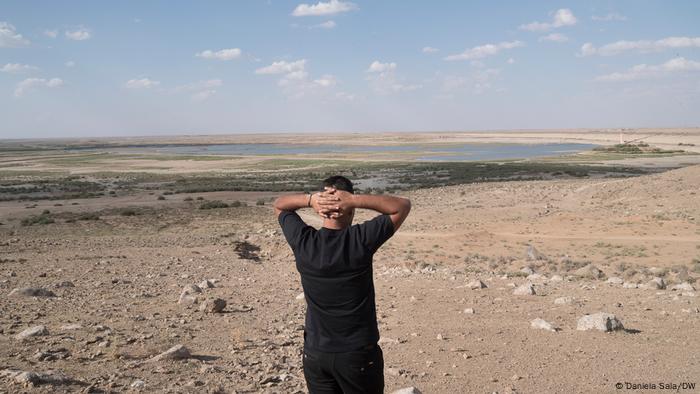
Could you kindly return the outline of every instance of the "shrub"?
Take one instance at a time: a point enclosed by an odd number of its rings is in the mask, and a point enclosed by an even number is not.
[[[193,198],[191,197],[186,197],[183,201],[189,202],[193,201]]]
[[[200,205],[199,209],[205,210],[207,209],[211,209],[228,208],[230,204],[227,204],[221,201],[217,200],[212,200],[214,201],[209,201],[205,202]]]
[[[47,215],[42,213],[41,215],[37,215],[31,216],[22,220],[21,223],[22,226],[43,225],[55,223],[54,219]]]
[[[120,211],[120,213],[121,216],[134,216],[138,215],[138,212],[136,210],[129,208],[127,208]]]
[[[199,196],[195,199],[198,201],[203,201],[204,199],[204,197],[200,196]]]
[[[256,205],[259,206],[263,206],[265,205],[265,201],[262,199],[260,199],[256,201]]]
[[[239,207],[246,206],[246,203],[237,200],[230,204],[231,207]]]
[[[166,200],[166,199],[163,195],[159,195],[157,198],[157,200]]]

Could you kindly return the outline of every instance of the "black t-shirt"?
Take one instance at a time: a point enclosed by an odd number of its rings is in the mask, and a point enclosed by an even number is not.
[[[388,215],[380,215],[371,220],[339,230],[324,228],[318,230],[308,225],[294,212],[282,212],[279,216],[279,222],[285,236],[295,255],[297,271],[299,271],[307,305],[305,329],[305,347],[326,352],[345,352],[355,350],[377,342],[379,338],[376,316],[375,296],[372,266],[373,256],[379,247],[393,235],[394,231],[393,223]]]

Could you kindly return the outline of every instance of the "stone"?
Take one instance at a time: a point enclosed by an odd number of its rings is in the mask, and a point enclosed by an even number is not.
[[[406,388],[402,388],[394,391],[390,394],[422,394],[422,393],[418,388],[414,387],[408,387]]]
[[[72,288],[76,286],[70,281],[63,281],[55,284],[55,287],[58,288]]]
[[[687,292],[693,292],[696,290],[695,289],[690,283],[686,282],[682,282],[671,287],[671,291],[672,290]]]
[[[184,305],[188,306],[196,304],[200,301],[197,295],[203,292],[200,287],[196,285],[188,285],[183,288],[178,301],[178,304]]]
[[[556,332],[558,329],[550,323],[540,318],[537,318],[531,321],[531,328],[537,329],[541,329],[553,332]]]
[[[144,388],[146,384],[145,383],[143,380],[137,379],[130,385],[131,386],[129,387],[141,389],[139,388]]]
[[[577,276],[590,279],[599,279],[603,277],[604,273],[599,269],[595,265],[589,264],[586,266],[578,269],[573,273]]]
[[[45,373],[30,371],[24,371],[12,369],[7,369],[3,370],[0,370],[0,376],[7,377],[26,387],[31,387],[46,384],[52,385],[71,384],[85,384],[82,382],[71,378],[57,371],[50,371]]]
[[[477,279],[468,283],[467,286],[471,289],[481,289],[489,287],[482,281],[478,279]]]
[[[666,288],[666,284],[663,278],[659,277],[654,278],[648,282],[647,286],[651,289],[658,290],[662,290]]]
[[[567,296],[563,296],[565,297],[560,297],[555,299],[554,302],[554,304],[561,305],[570,304],[574,301],[573,297]]]
[[[218,298],[213,299],[206,299],[200,306],[199,310],[206,313],[221,313],[225,308],[227,304],[225,300]]]
[[[68,324],[60,326],[60,329],[65,331],[81,329],[83,326],[79,324]]]
[[[609,313],[600,312],[598,313],[585,315],[578,319],[577,324],[577,330],[585,331],[586,330],[597,330],[606,332],[624,329],[622,322],[614,315]]]
[[[516,295],[536,295],[536,293],[533,284],[529,283],[526,283],[514,289],[513,294]]]
[[[463,311],[464,314],[474,314],[475,312],[473,308],[465,308]]]
[[[164,360],[181,360],[191,358],[191,355],[189,351],[184,345],[179,344],[174,346],[162,353],[155,356],[148,360],[150,362],[154,362]]]
[[[14,336],[19,340],[23,340],[31,337],[42,336],[46,336],[50,334],[44,325],[40,325],[28,328]]]
[[[553,274],[549,280],[552,282],[561,282],[563,281],[563,277],[559,275],[555,274],[554,276]]]
[[[15,296],[36,297],[54,297],[57,295],[49,290],[42,288],[24,287],[22,288],[16,288],[12,290],[9,294],[9,296]]]
[[[535,271],[530,267],[524,267],[519,271],[527,275],[530,275],[535,273]]]
[[[622,286],[623,288],[628,289],[635,289],[639,287],[639,285],[635,283],[628,282],[624,282]]]
[[[610,284],[620,285],[624,283],[624,281],[622,278],[618,277],[610,277],[606,282]]]
[[[538,273],[534,273],[527,276],[526,279],[531,281],[536,280],[544,280],[548,279],[543,275]]]
[[[304,292],[302,292],[298,294],[295,298],[296,300],[300,301],[305,299],[305,296]]]
[[[213,288],[215,287],[214,283],[210,280],[205,279],[197,285],[201,289],[208,289]]]
[[[527,259],[531,261],[536,260],[543,260],[544,256],[533,246],[532,245],[528,245],[527,252]]]

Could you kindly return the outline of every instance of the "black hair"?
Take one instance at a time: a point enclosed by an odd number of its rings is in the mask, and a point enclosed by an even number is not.
[[[323,181],[323,187],[332,187],[338,190],[342,190],[350,193],[354,193],[353,183],[347,178],[343,176],[338,175],[332,176],[328,178]]]

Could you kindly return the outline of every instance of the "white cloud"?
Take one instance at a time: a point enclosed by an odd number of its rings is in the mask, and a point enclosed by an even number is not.
[[[618,72],[600,76],[596,78],[597,81],[614,82],[624,82],[645,79],[670,76],[676,74],[691,72],[700,71],[700,62],[698,62],[679,57],[670,60],[660,65],[651,65],[643,64],[637,65],[623,72]]]
[[[31,89],[40,87],[55,88],[62,86],[64,84],[62,79],[58,78],[47,79],[41,78],[29,78],[22,81],[17,84],[14,93],[15,97],[21,97]]]
[[[48,37],[53,39],[57,38],[58,34],[58,30],[45,30],[44,33],[44,35]]]
[[[393,62],[389,63],[382,63],[378,61],[374,60],[370,65],[366,71],[366,72],[373,73],[380,73],[384,72],[393,71],[397,68],[397,64]]]
[[[299,17],[302,16],[317,16],[332,15],[352,11],[358,9],[357,5],[353,3],[336,0],[331,0],[328,2],[320,2],[314,5],[303,3],[298,5],[293,11],[291,15]]]
[[[222,49],[218,51],[206,50],[196,54],[195,57],[200,57],[206,59],[214,59],[226,61],[234,59],[240,57],[242,51],[238,48],[231,48],[227,49]]]
[[[332,29],[336,27],[336,22],[332,20],[328,20],[330,21],[323,22],[315,26],[315,27],[323,29]]]
[[[15,28],[13,25],[6,22],[0,22],[0,48],[4,47],[9,48],[26,46],[30,44],[30,41],[24,38],[21,34],[17,33]]]
[[[210,97],[215,94],[216,94],[216,90],[211,89],[207,90],[204,90],[196,93],[191,96],[192,101],[197,101],[199,102],[207,100]]]
[[[568,41],[568,37],[566,35],[558,33],[550,33],[549,35],[543,36],[539,38],[539,41],[546,41],[562,43]]]
[[[515,63],[515,59],[511,57],[511,59],[510,57],[507,61],[508,64],[513,64]]]
[[[449,55],[443,59],[449,61],[464,60],[470,60],[479,59],[495,55],[504,50],[526,46],[522,41],[512,41],[510,42],[503,42],[495,44],[487,44],[471,48],[464,51],[463,53],[459,54]]]
[[[155,81],[148,78],[143,78],[141,79],[132,79],[126,82],[125,87],[131,89],[146,89],[158,86],[160,83],[159,81]]]
[[[268,66],[256,69],[254,73],[263,75],[291,73],[297,71],[303,71],[305,67],[306,61],[305,59],[301,59],[293,62],[288,62],[284,61],[274,62]]]
[[[412,91],[422,88],[422,85],[418,84],[406,84],[398,78],[395,73],[397,66],[396,62],[382,63],[376,60],[370,64],[366,72],[370,74],[367,78],[373,90],[379,94],[385,94]]]
[[[319,86],[324,87],[331,87],[336,85],[336,79],[333,75],[327,74],[318,79],[315,79],[313,82]]]
[[[552,22],[533,22],[519,26],[519,29],[529,31],[547,31],[556,28],[567,26],[572,26],[577,23],[577,19],[573,13],[570,9],[558,9],[552,16]]]
[[[439,49],[434,47],[426,46],[427,47],[423,47],[422,50],[423,53],[435,53],[439,51]]]
[[[595,15],[594,15],[590,18],[595,21],[605,21],[603,22],[612,21],[626,21],[627,17],[618,13],[610,13],[601,16]]]
[[[64,63],[65,66],[70,68],[75,66],[77,64],[73,61],[68,61]]]
[[[477,70],[473,76],[474,80],[473,93],[477,95],[480,95],[491,89],[494,80],[500,73],[500,69],[486,69],[484,70]]]
[[[6,63],[1,69],[0,67],[0,72],[13,73],[22,73],[31,71],[38,70],[38,68],[34,66],[24,64],[14,63]]]
[[[341,100],[354,101],[356,97],[356,95],[341,91],[342,92],[338,92],[335,94],[335,98]]]
[[[65,36],[69,39],[79,41],[87,40],[91,38],[91,33],[88,29],[80,27],[79,29],[71,31],[65,31]]]
[[[619,41],[607,44],[597,48],[591,43],[586,43],[582,46],[578,56],[589,56],[593,55],[610,56],[616,55],[626,51],[635,51],[639,53],[643,53],[660,52],[664,50],[671,49],[695,47],[700,47],[700,37],[668,37],[663,39],[657,40]]]

